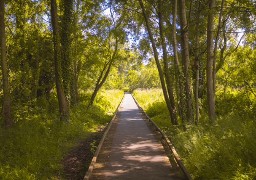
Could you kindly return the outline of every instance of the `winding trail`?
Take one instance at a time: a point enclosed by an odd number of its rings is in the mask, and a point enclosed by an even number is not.
[[[170,162],[160,141],[154,131],[152,131],[145,120],[143,115],[136,104],[131,94],[126,94],[119,108],[117,115],[117,117],[113,123],[105,140],[96,162],[92,173],[89,179],[96,180],[101,180],[118,179],[122,180],[127,179],[147,180],[152,179],[184,179],[180,174],[179,169]]]

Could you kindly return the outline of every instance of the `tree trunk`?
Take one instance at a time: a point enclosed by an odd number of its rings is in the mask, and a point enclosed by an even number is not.
[[[71,95],[70,93],[71,99],[71,104],[73,105],[77,104],[78,100],[79,100],[78,85],[79,72],[80,72],[81,63],[80,59],[79,61],[74,60],[73,65],[73,70],[71,82]]]
[[[163,31],[163,25],[162,16],[161,9],[162,11],[161,4],[162,3],[160,0],[159,7],[159,14],[158,12],[159,20],[159,29],[161,42],[163,53],[164,69],[165,83],[166,81],[167,90],[171,107],[171,116],[172,124],[176,125],[178,124],[176,111],[175,102],[173,91],[172,83],[170,77],[168,62],[167,52],[165,39]]]
[[[59,105],[60,119],[64,121],[69,121],[69,108],[66,97],[64,93],[64,91],[61,78],[61,69],[60,50],[60,46],[59,27],[58,22],[57,7],[56,0],[51,0],[51,16],[53,32],[54,53],[54,62],[55,74],[55,78],[56,84],[57,94]]]
[[[103,69],[96,83],[95,88],[91,97],[90,101],[88,105],[88,109],[92,104],[93,106],[93,104],[98,92],[105,82],[109,74],[113,61],[114,60],[110,60]]]
[[[96,97],[98,92],[105,82],[109,74],[113,63],[116,57],[116,56],[118,49],[118,42],[116,38],[115,49],[113,55],[111,56],[109,62],[105,64],[105,65],[96,83],[94,91],[92,95],[89,103],[87,108],[89,108],[92,104],[93,106],[93,103]]]
[[[186,4],[185,0],[180,0],[180,8],[181,26],[181,43],[182,51],[183,69],[185,81],[185,85],[186,103],[186,110],[187,118],[188,122],[192,123],[193,121],[193,107],[191,89],[191,81],[190,68],[189,49],[188,27],[188,25],[186,17]]]
[[[194,63],[195,69],[195,88],[194,92],[195,100],[195,109],[196,111],[195,124],[198,125],[199,119],[199,87],[199,69],[200,65],[199,54],[199,30],[198,32],[199,26],[199,22],[200,24],[199,18],[198,18],[196,20],[196,26],[195,49],[195,65]],[[198,3],[198,17],[201,17],[200,16],[200,6],[201,2],[199,0]]]
[[[216,71],[217,73],[216,66],[216,60],[218,45],[220,33],[222,18],[223,11],[225,0],[222,0],[221,3],[221,8],[219,14],[218,22],[217,33],[215,38],[214,51],[213,49],[214,54],[213,63],[213,86],[215,92],[216,86]]]
[[[176,86],[178,87],[177,90],[179,92],[175,92],[177,93],[178,103],[179,113],[183,123],[184,124],[185,117],[184,110],[185,105],[184,98],[183,86],[182,82],[183,76],[178,55],[178,47],[176,31],[177,32],[176,26],[177,24],[177,0],[174,0],[173,7],[173,18],[172,31],[172,35],[173,41],[172,41],[174,57],[175,71],[176,80],[178,85]]]
[[[215,99],[214,80],[213,74],[214,58],[214,43],[213,39],[214,19],[213,9],[215,6],[215,0],[210,0],[209,5],[209,10],[210,10],[208,15],[207,34],[207,65],[206,69],[207,81],[207,95],[208,111],[208,115],[211,123],[212,122],[213,123],[214,122],[216,118],[215,111]]]
[[[69,101],[70,94],[71,68],[72,63],[71,62],[71,32],[71,25],[73,13],[73,0],[62,0],[63,7],[62,26],[61,41],[62,49],[61,54],[62,54],[61,58],[62,76],[64,92],[66,96],[66,97]]]
[[[17,3],[18,8],[16,12],[15,11],[16,29],[16,34],[15,32],[16,40],[17,45],[18,43],[17,50],[17,55],[18,57],[16,58],[19,63],[19,70],[20,72],[19,77],[20,77],[19,90],[17,96],[22,98],[19,99],[27,101],[29,100],[27,87],[29,86],[28,83],[30,81],[29,78],[30,69],[28,67],[28,62],[26,58],[27,50],[25,47],[25,41],[26,37],[24,29],[26,24],[26,20],[25,15],[27,10],[26,7],[27,2],[23,0],[18,0],[14,3]]]
[[[11,126],[13,123],[13,121],[11,117],[11,101],[9,83],[9,78],[7,61],[6,50],[6,46],[5,27],[5,23],[4,12],[5,14],[4,0],[0,0],[0,29],[1,47],[0,45],[1,51],[2,70],[3,89],[3,105],[2,103],[3,110],[3,114],[2,114],[4,122],[4,126],[7,127]]]
[[[158,58],[158,54],[155,42],[154,41],[153,35],[150,28],[149,23],[149,21],[147,15],[145,11],[144,5],[142,1],[143,0],[139,0],[140,5],[142,10],[144,19],[146,24],[146,27],[148,32],[152,47],[155,61],[157,66],[158,71],[161,84],[164,97],[167,107],[169,111],[170,117],[172,117],[171,105],[169,99],[166,87],[165,82],[163,71]]]
[[[71,69],[72,73],[71,76],[70,89],[71,87],[70,98],[71,105],[75,105],[78,103],[79,99],[78,86],[78,82],[79,74],[81,67],[81,63],[82,65],[80,58],[82,57],[78,57],[78,35],[79,27],[78,29],[79,16],[79,12],[80,0],[79,0],[75,2],[75,10],[73,23],[72,23],[74,27],[74,48],[72,52],[72,58],[73,58],[72,62],[73,65]]]
[[[221,47],[220,54],[220,59],[218,65],[216,65],[215,73],[216,75],[218,71],[223,67],[226,56],[224,56],[224,54],[226,50],[227,46],[227,41],[229,40],[227,40],[225,23],[224,21],[222,26],[223,42],[223,46]]]

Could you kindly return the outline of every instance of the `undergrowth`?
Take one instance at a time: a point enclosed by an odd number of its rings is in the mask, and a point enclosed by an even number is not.
[[[224,96],[222,93],[217,94],[217,107],[218,119],[216,125],[212,126],[206,121],[207,119],[205,112],[202,112],[201,121],[198,126],[192,125],[187,125],[187,130],[185,131],[178,126],[172,126],[170,120],[165,103],[163,101],[161,90],[154,89],[152,90],[137,90],[133,93],[135,97],[146,112],[159,127],[166,133],[173,143],[183,160],[186,167],[194,179],[233,179],[237,180],[246,179],[256,179],[256,138],[255,105],[256,99],[252,98],[247,98],[239,93],[233,93]]]
[[[52,99],[49,104],[43,100],[35,102],[30,102],[26,104],[17,104],[14,106],[15,118],[16,122],[13,128],[7,129],[0,128],[0,179],[54,179],[61,179],[63,175],[62,166],[62,160],[66,153],[81,140],[86,138],[92,133],[97,131],[108,123],[111,119],[115,110],[121,99],[123,92],[118,90],[111,90],[99,93],[94,105],[88,110],[86,110],[88,99],[88,93],[82,93],[81,102],[71,109],[71,121],[67,123],[60,122],[58,118],[57,105],[56,101]]]

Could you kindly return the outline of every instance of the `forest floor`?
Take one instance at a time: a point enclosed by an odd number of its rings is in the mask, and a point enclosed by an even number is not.
[[[143,117],[131,94],[126,94],[120,106],[117,117],[113,123],[107,136],[104,142],[91,176],[91,179],[137,179],[138,177],[141,179],[184,179],[180,175],[179,169],[175,165],[171,164],[161,143],[154,131],[152,131]]]

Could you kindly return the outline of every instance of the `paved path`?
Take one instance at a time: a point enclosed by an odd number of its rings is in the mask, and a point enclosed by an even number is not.
[[[90,179],[95,180],[99,179],[101,180],[118,179],[122,180],[127,179],[147,180],[152,179],[181,179],[178,172],[177,167],[173,168],[166,154],[162,145],[153,131],[149,127],[143,117],[131,94],[126,94],[121,104],[117,115],[117,119],[113,124],[105,141],[99,155]]]

